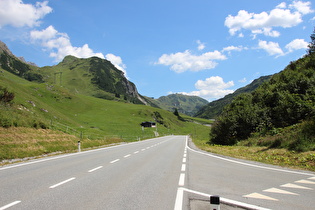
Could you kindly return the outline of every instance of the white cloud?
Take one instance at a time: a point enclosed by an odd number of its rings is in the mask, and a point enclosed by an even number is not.
[[[189,70],[191,71],[195,71],[195,72],[207,69],[211,69],[216,68],[217,64],[218,63],[213,60],[225,60],[226,58],[227,57],[217,50],[212,52],[207,52],[203,54],[199,55],[194,55],[188,50],[185,51],[172,54],[163,54],[155,64],[159,64],[163,65],[170,66],[170,69],[178,73],[181,73]]]
[[[119,70],[120,70],[124,73],[125,77],[127,77],[126,66],[123,62],[120,56],[117,56],[113,54],[108,54],[104,57],[109,61]]]
[[[285,9],[287,6],[285,2],[284,2],[280,3],[280,4],[276,6],[276,8]]]
[[[259,49],[262,49],[266,51],[269,55],[273,55],[280,56],[284,55],[284,53],[280,47],[278,43],[269,41],[270,42],[259,40],[259,45],[258,43]]]
[[[6,25],[11,25],[15,27],[21,27],[25,26],[32,27],[40,25],[40,19],[41,19],[46,15],[52,12],[52,8],[48,6],[48,1],[41,2],[37,2],[36,5],[28,4],[24,4],[22,0],[0,0],[0,28]]]
[[[314,12],[310,7],[311,6],[311,2],[293,1],[293,3],[289,5],[289,8],[291,8],[295,9],[299,12],[304,15],[307,14]]]
[[[56,61],[61,61],[64,57],[68,55],[72,55],[81,58],[86,58],[94,56],[96,56],[104,59],[105,58],[103,54],[101,53],[94,53],[92,49],[90,48],[89,48],[88,44],[85,44],[81,47],[75,47],[71,44],[69,36],[65,33],[61,33],[56,30],[53,26],[50,26],[40,31],[36,30],[34,30],[30,32],[30,36],[33,41],[39,41],[44,48],[49,51],[50,51],[50,57],[54,57]]]
[[[196,42],[198,45],[198,50],[203,50],[205,47],[205,43],[203,43],[199,40],[196,41]]]
[[[239,51],[239,52],[243,50],[247,50],[248,48],[247,47],[239,46],[229,46],[224,48],[223,48],[222,52],[229,52],[230,53],[232,51]]]
[[[225,24],[229,29],[229,33],[233,36],[239,33],[239,36],[243,37],[242,29],[251,31],[252,36],[255,38],[257,34],[264,34],[265,36],[278,37],[280,36],[280,32],[272,29],[276,27],[287,28],[293,27],[297,25],[302,22],[302,16],[310,13],[314,11],[310,7],[311,3],[309,2],[295,1],[287,7],[285,2],[281,3],[269,12],[264,11],[260,13],[250,13],[244,10],[240,10],[236,16],[228,15],[225,20]]]
[[[303,49],[307,49],[308,48],[308,44],[310,44],[303,39],[295,39],[285,46],[286,49],[290,52],[297,50]]]
[[[225,83],[221,77],[217,76],[213,76],[213,77],[208,78],[205,80],[198,80],[195,84],[195,88],[199,90],[186,93],[188,92],[181,92],[181,94],[198,96],[206,99],[210,101],[224,97],[226,95],[234,92],[235,91],[227,88],[234,86],[234,82],[232,81]]]

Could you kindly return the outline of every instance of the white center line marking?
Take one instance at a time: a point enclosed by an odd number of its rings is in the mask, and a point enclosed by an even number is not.
[[[117,159],[112,161],[109,163],[114,163],[120,160],[121,159]]]
[[[188,155],[186,154],[185,153],[183,157],[186,157]]]
[[[49,188],[53,189],[54,188],[66,183],[71,181],[75,179],[75,177],[73,177],[71,178],[66,180],[54,185],[50,186]]]
[[[186,158],[183,158],[183,163],[186,163]]]
[[[185,191],[180,188],[178,188],[176,198],[174,209],[175,210],[182,210],[183,196],[184,192]]]
[[[15,201],[2,207],[0,207],[0,210],[3,210],[11,207],[21,202],[22,201]]]
[[[143,151],[145,151],[145,149],[140,150]]]
[[[126,155],[125,154],[124,158],[130,157],[132,155],[130,154]]]
[[[97,170],[103,167],[104,166],[101,166],[97,167],[88,171],[88,172],[92,172]]]
[[[185,180],[185,175],[186,174],[182,173],[181,172],[179,180],[179,184],[177,185],[181,186],[184,186]]]
[[[136,151],[136,152],[133,153],[135,154],[140,153],[138,152],[140,151]]]
[[[182,164],[181,170],[183,173],[186,169],[186,164]]]

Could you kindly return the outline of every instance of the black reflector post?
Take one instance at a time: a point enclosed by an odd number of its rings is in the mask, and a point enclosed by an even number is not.
[[[212,196],[210,196],[210,206],[211,208],[209,209],[214,210],[220,210],[220,197],[216,195]]]

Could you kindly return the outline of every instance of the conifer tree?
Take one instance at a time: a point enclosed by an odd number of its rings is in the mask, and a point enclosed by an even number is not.
[[[309,50],[308,48],[308,52],[310,55],[314,53],[315,51],[315,27],[314,30],[310,37],[311,39],[311,41],[308,46]]]

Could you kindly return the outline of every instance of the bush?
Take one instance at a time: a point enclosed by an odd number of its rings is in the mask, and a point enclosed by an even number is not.
[[[9,92],[7,89],[7,88],[0,87],[0,102],[7,103],[9,103],[14,99],[15,95],[13,92]]]

